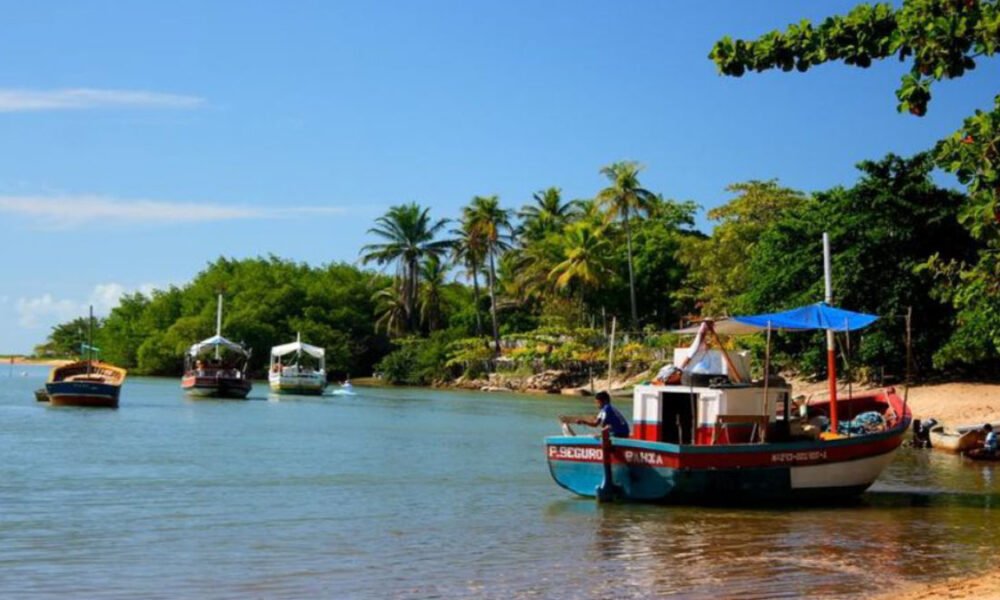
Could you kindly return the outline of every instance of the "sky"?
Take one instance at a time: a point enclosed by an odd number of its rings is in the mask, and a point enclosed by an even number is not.
[[[75,1],[4,2],[0,41],[0,353],[28,353],[58,323],[86,314],[88,304],[105,316],[122,294],[184,284],[217,257],[278,256],[315,265],[336,261],[356,262],[373,220],[394,204],[418,201],[439,218],[453,218],[474,195],[498,194],[505,207],[520,208],[537,190],[559,186],[567,199],[592,197],[605,183],[599,168],[619,160],[639,160],[643,186],[675,200],[693,200],[706,209],[727,202],[726,185],[750,179],[778,179],[784,185],[810,192],[854,183],[858,161],[920,151],[952,132],[976,109],[988,109],[1000,87],[1000,61],[987,61],[960,80],[938,83],[926,118],[897,114],[894,92],[907,65],[889,59],[863,70],[830,63],[804,74],[773,72],[730,78],[720,76],[706,55],[721,36],[750,38],[797,21],[844,13],[855,3],[602,1],[576,0],[481,2],[429,0],[419,2],[241,1],[104,2]],[[706,231],[712,226],[701,213],[697,225]]]

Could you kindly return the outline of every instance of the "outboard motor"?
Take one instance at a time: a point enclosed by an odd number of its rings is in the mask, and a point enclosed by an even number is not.
[[[918,419],[914,419],[913,424],[913,438],[912,442],[914,447],[919,448],[931,448],[930,433],[931,429],[935,427],[939,422],[935,419],[931,418],[924,421]]]

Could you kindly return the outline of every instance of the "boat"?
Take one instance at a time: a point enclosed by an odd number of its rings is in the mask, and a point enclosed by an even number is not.
[[[44,387],[35,390],[34,393],[37,402],[48,402],[49,400],[48,393]]]
[[[216,335],[192,345],[185,354],[185,371],[180,385],[189,396],[237,399],[245,399],[251,390],[252,384],[247,375],[247,366],[251,352],[242,345],[224,338],[221,334],[222,310],[222,294],[218,298]]]
[[[678,349],[664,379],[633,388],[633,430],[628,437],[612,438],[606,429],[598,435],[577,435],[564,423],[562,435],[545,438],[546,457],[551,475],[558,485],[580,496],[641,502],[711,504],[835,501],[855,497],[867,489],[891,461],[913,419],[906,402],[892,387],[838,398],[832,335],[865,327],[878,317],[842,310],[823,302],[784,312],[705,322],[681,333],[696,334],[690,347]],[[767,332],[769,349],[772,330],[804,330],[827,329],[829,397],[821,401],[803,402],[793,409],[792,390],[782,379],[767,375],[757,382],[750,379],[745,356],[728,351],[719,336]],[[827,299],[831,295],[827,276]],[[771,372],[767,361],[763,373]]]
[[[1000,453],[994,452],[990,452],[980,447],[967,451],[964,456],[974,461],[995,462],[1000,462]]]
[[[325,369],[325,349],[301,342],[301,335],[297,334],[296,341],[271,348],[269,372],[269,383],[271,391],[283,394],[322,395],[327,385],[327,377]],[[294,355],[294,360],[290,365],[285,358]]]
[[[985,439],[986,432],[982,430],[976,429],[963,432],[948,430],[939,425],[931,429],[929,433],[931,448],[943,450],[956,453],[963,453],[981,447]]]
[[[86,358],[81,360],[53,368],[45,385],[44,393],[51,406],[71,406],[113,408],[118,408],[121,388],[127,373],[126,369],[97,360],[93,357],[100,350],[92,345],[93,310],[91,306],[88,343],[81,345],[81,355],[86,354]],[[42,390],[35,392],[36,400],[45,401],[39,394]]]

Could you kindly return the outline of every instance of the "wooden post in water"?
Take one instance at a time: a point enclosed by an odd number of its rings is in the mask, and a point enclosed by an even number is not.
[[[608,379],[607,390],[609,394],[611,393],[613,361],[616,326],[616,317],[613,317],[612,321],[610,342],[609,344],[608,367]]]
[[[905,378],[906,376],[904,395],[904,414],[908,401],[908,393],[911,385],[912,343],[912,306],[908,306],[907,314],[905,318],[906,336],[906,359]]]

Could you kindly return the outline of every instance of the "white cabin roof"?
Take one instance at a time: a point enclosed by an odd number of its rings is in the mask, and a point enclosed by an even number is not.
[[[190,355],[194,356],[207,349],[213,349],[220,346],[241,354],[248,356],[250,354],[239,344],[229,340],[219,335],[215,335],[191,346],[188,351]]]
[[[298,341],[289,343],[272,347],[271,352],[271,356],[276,357],[284,356],[292,353],[303,352],[317,358],[323,358],[325,355],[325,349]]]

